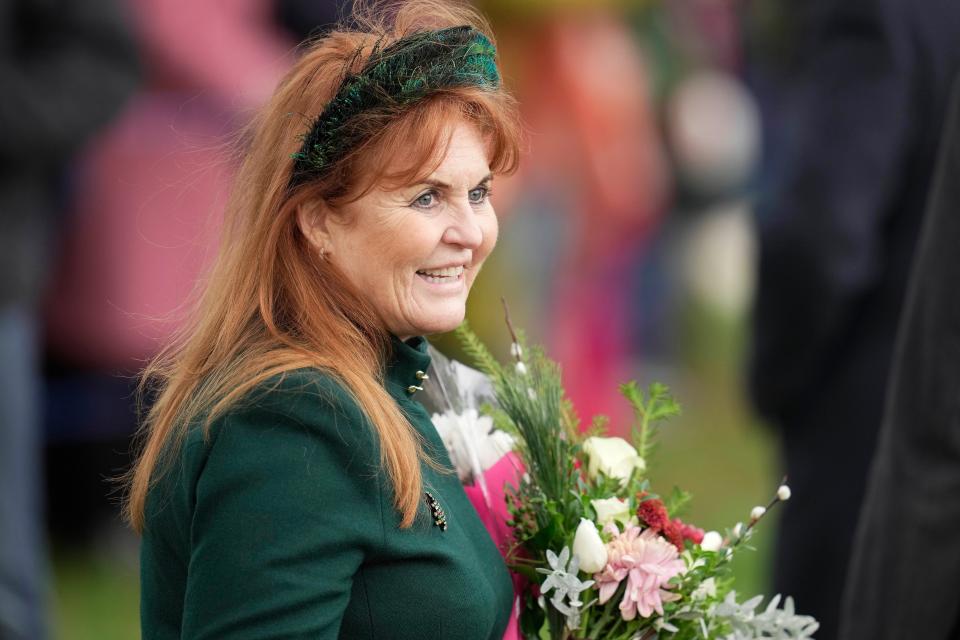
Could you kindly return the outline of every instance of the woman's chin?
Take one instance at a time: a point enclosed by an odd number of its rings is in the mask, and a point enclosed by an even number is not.
[[[446,333],[454,330],[463,322],[465,315],[465,305],[448,303],[429,308],[413,323],[419,335],[426,335]]]

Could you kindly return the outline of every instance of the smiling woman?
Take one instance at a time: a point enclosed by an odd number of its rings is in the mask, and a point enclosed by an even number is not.
[[[430,174],[417,183],[397,188],[390,185],[376,186],[359,199],[344,206],[337,212],[303,208],[300,217],[300,228],[317,250],[336,266],[370,301],[389,330],[403,340],[416,335],[450,331],[463,321],[468,292],[482,264],[496,243],[498,227],[496,217],[489,199],[491,175],[488,163],[487,143],[478,129],[469,123],[453,121],[442,159]]]
[[[310,43],[256,121],[226,216],[224,237],[191,326],[144,373],[144,390],[155,399],[144,421],[142,453],[129,476],[127,516],[142,535],[142,629],[144,638],[500,638],[510,617],[512,596],[509,574],[452,470],[447,452],[416,395],[430,380],[426,334],[451,330],[463,320],[468,291],[497,240],[497,220],[489,199],[492,177],[516,168],[519,131],[514,103],[501,86],[490,29],[472,10],[428,0],[415,0],[396,7],[358,5],[351,23]]]

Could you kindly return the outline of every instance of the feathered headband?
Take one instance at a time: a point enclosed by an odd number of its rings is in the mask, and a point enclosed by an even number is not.
[[[299,185],[321,175],[323,171],[362,141],[365,130],[351,125],[356,116],[366,112],[386,111],[407,105],[445,88],[468,86],[495,89],[501,84],[495,61],[495,47],[484,34],[469,26],[458,26],[438,30],[418,33],[402,38],[382,50],[376,45],[367,63],[359,73],[346,75],[334,97],[314,121],[299,151],[292,155],[295,161],[290,186]]]

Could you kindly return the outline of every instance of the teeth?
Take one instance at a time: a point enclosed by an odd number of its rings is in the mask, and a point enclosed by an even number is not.
[[[430,277],[438,278],[453,277],[458,277],[464,272],[464,265],[459,265],[459,266],[428,270],[421,270],[417,272]]]

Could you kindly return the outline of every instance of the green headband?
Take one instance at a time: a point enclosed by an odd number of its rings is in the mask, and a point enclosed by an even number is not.
[[[331,165],[362,141],[363,131],[351,125],[354,118],[364,112],[388,110],[417,101],[436,91],[451,87],[470,86],[492,89],[499,88],[500,78],[495,61],[495,47],[484,34],[469,26],[457,26],[434,31],[417,33],[399,40],[382,50],[377,45],[364,68],[358,74],[347,74],[336,94],[312,124],[310,131],[304,135],[301,149],[293,155],[295,161],[290,186],[296,186],[319,176]]]

